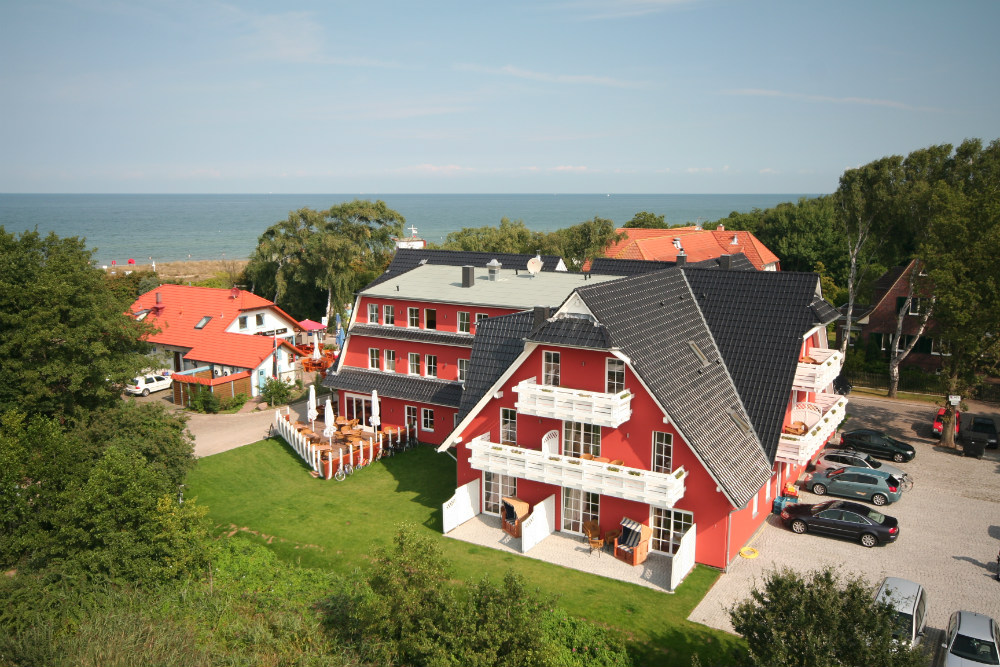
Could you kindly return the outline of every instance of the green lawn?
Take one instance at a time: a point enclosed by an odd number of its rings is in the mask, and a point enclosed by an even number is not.
[[[401,521],[413,522],[438,538],[441,548],[453,564],[457,580],[479,579],[485,574],[498,579],[510,568],[543,592],[560,596],[560,606],[573,614],[619,628],[629,637],[636,664],[690,664],[690,654],[697,652],[703,664],[731,663],[733,650],[742,650],[739,638],[686,621],[686,617],[717,578],[717,571],[698,566],[672,595],[445,538],[442,534],[442,505],[454,492],[455,462],[425,446],[377,463],[340,482],[311,478],[304,463],[282,440],[267,440],[199,460],[196,469],[188,476],[188,496],[207,506],[221,533],[234,528],[253,539],[265,542],[282,558],[309,567],[325,568],[344,574],[367,565],[367,555],[375,544],[387,544]]]

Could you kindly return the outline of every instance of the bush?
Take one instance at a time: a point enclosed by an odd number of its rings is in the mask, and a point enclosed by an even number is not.
[[[239,409],[249,400],[249,396],[241,393],[234,396],[227,396],[220,399],[220,410],[224,411],[235,410]]]
[[[293,385],[282,380],[274,378],[269,378],[265,383],[261,389],[260,394],[269,405],[283,405],[288,403],[291,398]]]
[[[202,413],[213,414],[218,412],[220,408],[220,400],[212,391],[206,388],[202,387],[190,397],[189,408]]]

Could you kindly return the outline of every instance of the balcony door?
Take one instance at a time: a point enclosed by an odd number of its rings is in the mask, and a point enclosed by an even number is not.
[[[599,519],[600,495],[578,489],[562,488],[562,531],[578,534],[582,534],[583,524],[587,521]]]
[[[651,543],[651,550],[672,555],[676,552],[681,539],[694,522],[692,513],[680,510],[672,510],[652,507],[650,525],[653,532]]]
[[[517,478],[490,472],[483,472],[483,512],[488,514],[499,515],[501,508],[501,499],[504,497],[512,497],[516,496],[517,490]]]
[[[347,419],[359,419],[359,425],[367,425],[369,417],[371,413],[371,397],[369,397],[348,394],[345,398],[345,415]]]

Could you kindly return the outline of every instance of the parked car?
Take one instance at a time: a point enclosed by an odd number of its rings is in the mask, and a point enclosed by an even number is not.
[[[1000,656],[997,651],[1000,644],[1000,633],[997,622],[989,616],[969,611],[958,611],[953,613],[950,619],[942,648],[946,649],[940,664],[949,667],[978,665],[1000,665]]]
[[[997,448],[998,444],[998,437],[996,424],[992,418],[979,416],[974,416],[968,426],[962,433],[962,439],[963,443],[977,443],[989,448]]]
[[[882,432],[871,429],[857,429],[851,431],[843,432],[841,436],[841,446],[870,454],[876,457],[890,459],[896,462],[906,462],[912,460],[916,454],[913,446],[909,444],[891,437]]]
[[[938,437],[942,436],[943,428],[943,418],[945,414],[945,408],[940,408],[935,417],[932,427],[933,434]],[[957,410],[954,413],[954,425],[956,436],[960,435],[961,412]]]
[[[904,482],[908,474],[901,469],[876,459],[869,454],[849,449],[829,449],[819,456],[815,463],[815,471],[819,471],[849,467],[869,468],[889,472]]]
[[[823,495],[827,494],[851,498],[856,500],[861,499],[869,500],[874,504],[880,506],[897,501],[902,495],[902,481],[890,473],[868,468],[848,467],[832,470],[826,470],[815,473],[806,478],[806,487],[816,495]]]
[[[795,504],[785,506],[780,515],[784,524],[797,534],[812,532],[857,540],[866,547],[873,547],[878,544],[895,541],[899,533],[897,518],[882,514],[872,508],[856,503],[838,500],[815,504]]]
[[[172,384],[172,379],[170,376],[156,375],[145,375],[132,380],[125,388],[126,392],[133,395],[137,395],[148,396],[150,393],[170,388]]]
[[[897,615],[897,627],[893,634],[894,639],[917,647],[925,633],[927,606],[926,594],[924,588],[918,583],[895,577],[885,577],[875,596],[876,601],[887,604],[894,609]]]

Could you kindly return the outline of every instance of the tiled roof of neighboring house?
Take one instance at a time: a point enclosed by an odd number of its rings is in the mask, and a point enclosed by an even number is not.
[[[462,347],[472,347],[474,337],[470,334],[466,334],[404,327],[362,324],[355,324],[350,330],[350,335],[367,336],[387,339],[429,343]]]
[[[621,259],[604,257],[594,258],[590,265],[590,272],[594,274],[617,275],[621,276],[641,274],[676,267],[676,261],[641,260],[635,259]],[[729,256],[730,265],[729,270],[757,270],[744,254],[740,253]],[[721,268],[723,261],[722,256],[695,262],[688,262],[685,266],[703,268]]]
[[[669,270],[625,278],[614,282],[581,288],[577,292],[595,317],[607,327],[613,343],[628,356],[633,367],[734,506],[742,508],[769,479],[771,467],[742,401],[682,270]],[[694,271],[711,276],[725,276],[744,281],[758,272]]]
[[[507,253],[495,253],[460,251],[398,248],[395,253],[392,260],[384,273],[363,289],[368,289],[413,269],[422,264],[457,266],[471,265],[484,269],[490,261],[495,259],[508,269],[525,269],[527,261],[535,255]],[[543,263],[542,271],[567,271],[562,259],[560,256],[546,255],[541,256]]]
[[[459,406],[462,392],[462,383],[408,375],[400,373],[384,372],[350,368],[345,368],[336,373],[327,375],[323,381],[323,386],[335,389],[367,394],[376,389],[381,396],[455,408]],[[386,422],[392,421],[383,415]]]
[[[475,342],[471,353],[469,367],[458,415],[459,420],[463,419],[476,404],[503,374],[524,349],[524,340],[531,332],[534,320],[533,312],[528,311],[485,319],[478,324]]]
[[[221,332],[212,332],[204,335],[184,356],[185,359],[241,368],[254,369],[274,352],[275,346],[295,352],[294,348],[285,340],[262,336]]]
[[[838,312],[817,296],[818,277],[811,273],[773,272],[735,273],[693,269],[684,272],[756,429],[767,458],[773,462],[804,335],[812,329],[836,321]]]
[[[577,286],[618,279],[618,276],[595,275],[564,272],[542,272],[533,276],[526,271],[504,268],[498,271],[497,280],[490,280],[487,267],[475,268],[475,283],[469,287],[463,287],[461,267],[430,265],[423,265],[411,270],[401,277],[364,289],[360,294],[365,297],[422,301],[426,302],[519,309],[531,308],[536,305],[554,306],[560,304]]]
[[[538,342],[598,349],[608,349],[613,346],[610,339],[607,328],[602,324],[587,319],[572,317],[558,317],[544,322],[541,326],[531,332],[529,339]]]
[[[668,229],[643,229],[621,228],[615,231],[626,233],[626,238],[609,246],[605,252],[605,257],[638,260],[674,261],[679,251],[675,246],[674,239],[678,239],[688,258],[688,263],[695,263],[725,254],[743,253],[756,269],[763,270],[766,265],[779,263],[779,259],[749,231],[707,230],[692,227]]]

